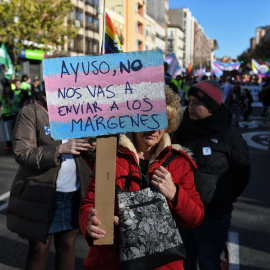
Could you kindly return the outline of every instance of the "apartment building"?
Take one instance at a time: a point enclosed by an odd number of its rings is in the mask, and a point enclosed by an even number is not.
[[[178,61],[180,66],[183,66],[184,52],[184,33],[181,27],[178,25],[169,24],[167,27],[167,55],[169,55],[174,52]]]
[[[101,43],[100,42],[101,38],[100,25],[100,19],[101,15],[100,10],[100,0],[72,0],[73,5],[74,3],[74,8],[71,12],[67,17],[67,24],[74,20],[75,25],[79,27],[79,32],[77,37],[73,38],[69,43],[64,46],[64,49],[70,51],[71,56],[88,55],[95,55],[99,54],[100,50]]]
[[[212,50],[211,49],[211,44],[202,27],[195,19],[194,22],[194,50],[193,54],[194,60],[193,58],[194,67],[200,68],[199,67],[201,66],[210,68],[211,64],[211,54]]]
[[[183,28],[184,36],[184,47],[183,64],[183,68],[187,68],[190,62],[193,66],[194,54],[194,22],[195,20],[188,8],[184,8],[182,9],[169,9],[169,19],[170,23],[174,25],[178,25],[182,30]]]

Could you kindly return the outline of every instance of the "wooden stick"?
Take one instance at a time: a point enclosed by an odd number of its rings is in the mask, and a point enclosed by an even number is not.
[[[100,227],[105,230],[106,234],[102,239],[94,240],[94,245],[112,245],[114,240],[114,227],[113,223],[114,217],[115,195],[115,183],[116,161],[117,139],[117,135],[112,135],[108,137],[103,137],[97,138],[96,157],[95,189],[95,208],[97,212],[97,217],[101,222]]]

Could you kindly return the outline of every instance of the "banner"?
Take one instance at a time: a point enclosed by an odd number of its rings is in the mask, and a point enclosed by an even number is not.
[[[163,53],[159,50],[144,51],[125,53],[110,54],[95,56],[82,56],[47,59],[43,60],[43,67],[51,134],[54,139],[64,140],[64,139],[106,135],[127,132],[135,132],[166,129],[168,125],[165,93],[164,88],[164,74]]]
[[[9,80],[11,80],[14,73],[14,70],[13,65],[11,61],[10,57],[7,51],[4,43],[2,43],[0,50],[0,64],[2,64],[7,67],[5,73],[5,78]]]
[[[213,61],[213,65],[219,69],[223,71],[227,71],[238,70],[242,62],[230,63],[226,63],[215,61]]]
[[[261,90],[261,86],[252,86],[254,85],[249,86],[245,85],[246,86],[241,86],[241,90],[243,90],[245,88],[249,90],[251,94],[253,99],[253,103],[250,105],[253,107],[263,107],[262,102],[259,102],[258,95]]]
[[[211,67],[211,71],[212,75],[214,75],[218,77],[223,76],[223,72],[220,68],[220,67],[216,65],[213,63],[212,63]]]
[[[169,73],[173,79],[175,75],[175,73],[177,70],[179,66],[179,63],[175,55],[175,53],[172,53],[172,54],[165,58],[164,61],[168,63],[169,65],[168,70],[167,68],[167,73]]]

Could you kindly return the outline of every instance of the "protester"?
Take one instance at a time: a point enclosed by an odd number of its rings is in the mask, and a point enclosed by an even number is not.
[[[20,88],[28,93],[28,100],[30,103],[30,98],[32,94],[31,91],[31,79],[27,74],[23,74],[21,80]]]
[[[28,92],[22,89],[21,88],[21,83],[20,79],[16,78],[14,82],[14,88],[13,90],[16,97],[17,102],[19,109],[20,109],[29,102],[29,98]]]
[[[266,117],[269,109],[270,107],[270,77],[267,77],[263,86],[262,84],[262,89],[259,93],[259,100],[263,103],[263,107],[262,111],[261,116]]]
[[[252,112],[252,108],[251,104],[253,103],[253,99],[251,94],[249,90],[246,88],[244,88],[242,92],[242,98],[241,102],[242,108],[242,113],[245,123],[245,127],[249,126],[248,125],[248,117]]]
[[[188,92],[190,88],[193,84],[192,82],[192,78],[189,76],[186,78],[186,82],[183,87],[183,93],[181,99],[182,104],[184,105],[188,105],[189,101],[189,99]]]
[[[232,114],[232,116],[234,120],[234,124],[237,126],[239,126],[239,122],[241,111],[242,100],[241,89],[239,85],[234,85],[232,89],[228,95],[225,101],[225,105],[228,106]]]
[[[39,79],[36,77],[33,82],[31,86],[31,99],[33,103],[37,102],[38,100],[38,98],[41,92],[41,87],[39,83]]]
[[[228,76],[225,80],[224,84],[222,85],[222,89],[223,95],[222,102],[225,103],[225,100],[226,102],[227,97],[232,89],[233,86],[231,82],[231,78],[229,77]]]
[[[199,170],[194,171],[194,176],[196,188],[205,207],[205,216],[201,225],[193,229],[180,229],[187,251],[187,257],[184,261],[184,270],[195,270],[198,258],[199,270],[214,270],[221,269],[220,264],[220,256],[224,248],[227,237],[231,219],[231,213],[233,209],[233,204],[248,184],[250,176],[250,162],[247,144],[239,133],[231,128],[231,114],[227,107],[222,104],[222,91],[220,85],[215,81],[202,81],[190,88],[189,93],[190,103],[184,114],[183,121],[178,130],[172,134],[172,142],[179,143],[184,147],[188,147],[193,153]]]
[[[10,193],[10,197],[7,212],[7,225],[8,229],[18,234],[19,236],[28,240],[28,251],[26,261],[25,269],[32,270],[40,270],[45,269],[46,260],[52,240],[54,238],[55,253],[55,268],[65,270],[70,269],[74,270],[75,262],[74,248],[78,225],[78,216],[79,206],[82,195],[86,189],[91,172],[89,167],[82,157],[83,154],[88,160],[95,147],[93,142],[91,146],[86,139],[74,139],[59,141],[53,140],[50,134],[49,122],[45,92],[43,90],[42,95],[37,103],[25,105],[21,110],[17,118],[14,133],[14,148],[15,160],[20,165],[12,185]],[[70,56],[62,51],[53,53],[52,57]]]
[[[180,94],[183,88],[183,79],[181,75],[178,75],[173,79],[170,81],[177,87],[178,93],[179,94]]]
[[[154,186],[167,198],[169,206],[177,223],[184,227],[191,228],[199,225],[204,215],[203,206],[198,194],[195,189],[192,169],[195,165],[191,158],[182,149],[180,145],[171,145],[169,133],[177,129],[179,122],[181,113],[179,96],[172,91],[168,86],[165,86],[166,92],[168,119],[169,122],[167,130],[161,130],[124,134],[120,134],[118,143],[118,147],[116,163],[116,184],[123,190],[126,177],[133,170],[131,182],[131,191],[139,190],[142,183],[142,179],[140,179],[139,170],[153,180],[150,183]],[[102,227],[98,227],[100,222],[97,217],[98,214],[94,208],[95,186],[95,178],[91,177],[87,191],[81,205],[79,219],[81,231],[90,246],[93,239],[99,239],[103,237],[105,232]],[[119,269],[119,256],[112,245],[106,246],[98,245],[90,248],[88,255],[84,263],[84,267],[88,269],[107,269],[114,270]],[[182,261],[178,260],[170,263],[157,269],[183,269]],[[160,165],[173,153],[178,154],[171,162],[166,169]],[[115,230],[115,241],[116,247],[118,242],[118,234],[116,225]],[[118,223],[117,210],[115,210],[115,217],[114,224]]]
[[[3,86],[3,89],[0,101],[1,108],[2,106],[1,119],[4,121],[8,121],[12,120],[15,121],[18,111],[18,109],[16,101],[16,96],[15,98],[14,93],[11,89],[11,85],[10,83],[6,81]],[[5,146],[4,149],[5,150],[10,150],[12,147],[12,141],[7,141]],[[14,125],[15,124],[11,123],[12,129],[13,130]],[[9,135],[12,137],[12,134]]]

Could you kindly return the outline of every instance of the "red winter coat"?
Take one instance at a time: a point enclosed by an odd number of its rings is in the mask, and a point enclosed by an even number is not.
[[[193,161],[186,153],[181,150],[179,145],[172,146],[169,135],[165,133],[158,145],[156,153],[149,162],[149,169],[148,176],[150,179],[154,171],[157,168],[170,156],[173,150],[177,155],[166,168],[171,174],[173,180],[177,188],[177,193],[176,198],[173,203],[169,202],[169,206],[176,222],[180,225],[186,228],[192,228],[198,226],[202,222],[204,215],[204,209],[198,193],[195,188],[192,167],[197,167]],[[123,191],[126,176],[132,171],[139,171],[139,160],[132,139],[133,134],[129,134],[130,138],[122,134],[119,141],[116,163],[116,183]],[[119,269],[119,256],[112,246],[93,246],[90,249],[87,257],[83,264],[87,269],[100,270],[115,270]],[[88,216],[90,207],[94,207],[95,179],[91,178],[84,198],[81,204],[79,217],[80,229],[86,240],[90,245],[91,241],[86,229],[89,221]],[[183,270],[182,261],[178,260],[158,268],[158,270],[165,270],[172,269]],[[140,189],[140,179],[139,174],[132,174],[131,191],[135,191]],[[117,238],[117,225],[115,228]]]

